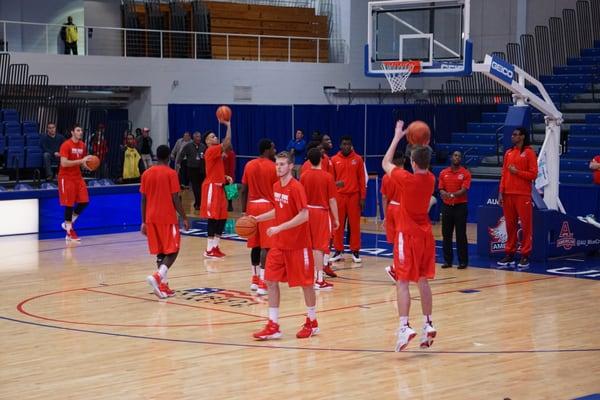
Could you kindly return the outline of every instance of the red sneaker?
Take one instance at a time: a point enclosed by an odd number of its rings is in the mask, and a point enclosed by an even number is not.
[[[64,238],[68,241],[75,241],[80,242],[81,240],[73,228],[71,228],[69,232],[68,230],[66,237]]]
[[[226,256],[226,254],[222,252],[218,246],[216,246],[213,250],[217,256],[221,258]]]
[[[329,264],[323,267],[323,272],[328,276],[333,278],[337,277],[337,275],[333,270],[331,267],[331,264]]]
[[[268,293],[267,285],[266,284],[263,280],[259,280],[257,291],[257,294],[260,295],[267,295]]]
[[[318,333],[319,331],[318,324],[316,319],[312,321],[307,317],[305,322],[302,327],[300,331],[297,332],[296,337],[301,339],[306,338],[308,338]]]
[[[159,290],[163,293],[167,295],[167,297],[171,297],[175,296],[175,292],[169,287],[167,282],[161,282],[159,285]]]
[[[204,257],[209,258],[217,259],[219,258],[223,258],[223,256],[219,254],[216,250],[216,246],[209,251],[208,250],[204,252]]]
[[[260,340],[279,339],[282,335],[282,334],[279,328],[279,324],[276,323],[268,319],[268,322],[264,328],[260,331],[253,333],[253,338]]]
[[[324,280],[320,281],[316,281],[314,284],[314,289],[317,290],[329,290],[333,289],[333,284],[328,282]]]
[[[147,283],[152,287],[154,293],[159,299],[163,299],[167,297],[167,295],[160,290],[161,280],[161,278],[158,272],[154,272],[154,273],[146,278]]]
[[[250,287],[250,289],[254,291],[258,289],[260,281],[260,279],[258,275],[253,275]]]

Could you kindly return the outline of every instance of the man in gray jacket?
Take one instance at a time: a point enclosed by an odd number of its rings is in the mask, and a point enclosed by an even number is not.
[[[172,150],[171,155],[171,159],[176,162],[178,155],[182,150],[191,140],[191,136],[189,131],[185,131],[182,137],[177,140]],[[187,172],[187,157],[181,160],[181,167],[179,170],[179,176],[180,186],[186,190],[189,182],[189,178]]]
[[[187,171],[194,196],[194,208],[197,212],[200,208],[201,201],[200,192],[200,188],[206,175],[205,168],[204,154],[206,150],[206,145],[202,142],[202,138],[200,132],[194,132],[192,141],[185,145],[178,154],[176,160],[176,170],[179,171],[182,167],[182,161],[185,157],[187,161]]]

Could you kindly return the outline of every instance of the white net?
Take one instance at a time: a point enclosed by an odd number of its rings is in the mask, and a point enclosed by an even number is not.
[[[387,79],[390,85],[392,93],[401,92],[406,90],[406,83],[412,72],[415,67],[415,64],[406,64],[386,63],[382,63],[382,68]]]

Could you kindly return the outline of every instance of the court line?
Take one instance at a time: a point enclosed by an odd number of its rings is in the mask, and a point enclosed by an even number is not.
[[[10,317],[0,316],[0,319],[7,321],[48,328],[83,333],[88,333],[102,335],[106,336],[159,341],[175,343],[210,345],[243,348],[280,349],[285,350],[320,351],[340,352],[385,353],[395,353],[395,350],[375,349],[362,349],[340,348],[286,346],[216,342],[185,339],[174,339],[149,336],[125,334],[110,332],[106,332],[75,328],[64,327],[15,319]],[[600,352],[600,348],[589,348],[587,349],[551,349],[529,350],[507,350],[485,351],[437,351],[429,349],[425,350],[406,350],[401,353],[408,354],[421,354],[425,355],[429,354],[450,355],[485,355],[508,354],[528,354],[561,353]]]

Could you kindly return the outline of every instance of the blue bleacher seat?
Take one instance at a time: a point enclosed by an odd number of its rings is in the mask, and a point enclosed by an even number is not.
[[[496,144],[497,140],[497,135],[494,133],[470,133],[456,132],[451,134],[452,143],[467,143],[490,144]]]
[[[17,122],[17,123],[20,121],[19,114],[16,109],[4,109],[0,112],[2,119],[2,121]]]
[[[43,166],[43,158],[41,150],[39,147],[27,147],[25,151],[25,168],[39,168]]]
[[[9,148],[14,147],[18,147],[23,148],[25,145],[25,138],[22,136],[7,136],[7,145]]]
[[[26,146],[31,147],[31,146],[35,146],[40,147],[40,143],[41,139],[40,135],[37,133],[31,133],[25,136],[25,138]]]
[[[586,135],[596,135],[600,134],[600,124],[572,124],[570,130],[570,135],[577,135],[581,134]]]
[[[587,146],[594,147],[600,150],[600,135],[570,135],[568,141],[569,146]]]
[[[587,124],[600,124],[600,114],[587,114],[585,120]]]
[[[568,171],[560,173],[559,181],[562,183],[588,184],[591,184],[593,181],[591,172],[575,172]]]
[[[22,148],[21,149],[13,148],[8,148],[6,158],[6,162],[5,164],[8,169],[24,168],[25,164],[25,154]]]
[[[33,121],[24,121],[22,124],[22,131],[23,135],[26,135],[30,133],[38,133],[39,131],[38,125],[37,122]]]
[[[3,132],[5,136],[22,136],[21,131],[21,127],[20,123],[11,121],[7,122],[3,122]]]
[[[5,136],[1,135],[0,136],[0,155],[4,154],[4,153],[6,149],[6,140]]]

